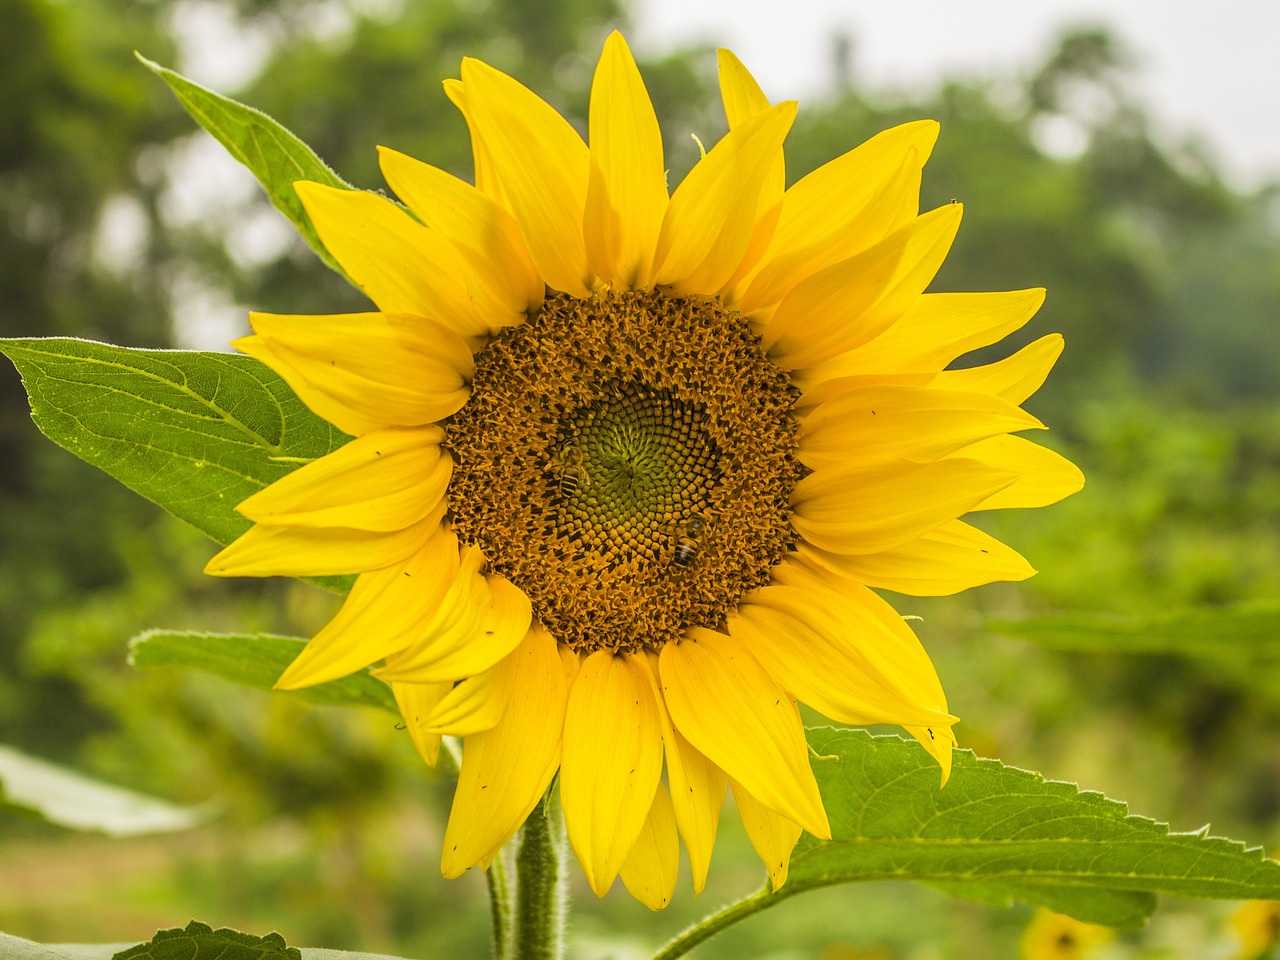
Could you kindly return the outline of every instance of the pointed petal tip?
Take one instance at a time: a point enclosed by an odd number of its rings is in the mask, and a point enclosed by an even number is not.
[[[307,180],[298,180],[293,182],[293,187],[296,193],[305,206],[308,202],[308,197],[313,198],[319,198],[325,191],[334,189],[318,182]]]
[[[225,546],[207,562],[202,571],[205,575],[228,578],[246,575],[239,572],[234,560],[233,549],[236,545],[237,540]]]
[[[469,868],[450,855],[455,852],[457,848],[455,847],[450,851],[446,851],[442,854],[441,869],[442,876],[446,879],[451,880],[456,879],[464,874]]]
[[[307,670],[297,667],[304,657],[301,653],[283,672],[273,685],[272,690],[291,691],[301,689],[314,684],[314,682],[306,676]]]
[[[603,878],[597,878],[592,870],[591,871],[584,862],[583,866],[586,873],[589,886],[598,898],[603,898],[609,891],[612,888],[615,878],[610,877],[607,883],[603,883]]]
[[[947,754],[937,758],[940,769],[940,778],[939,789],[945,788],[948,782],[952,771],[952,759],[949,751]]]

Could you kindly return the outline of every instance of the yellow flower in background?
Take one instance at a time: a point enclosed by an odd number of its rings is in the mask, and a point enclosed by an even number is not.
[[[1045,909],[1039,909],[1024,931],[1020,944],[1020,960],[1085,960],[1095,954],[1097,948],[1113,939],[1115,933],[1107,927],[1085,923]]]
[[[1268,951],[1280,942],[1280,901],[1248,901],[1241,905],[1230,917],[1231,928],[1241,942],[1241,947],[1237,960],[1255,960],[1266,955]]]
[[[556,111],[512,78],[471,58],[445,90],[470,124],[476,186],[388,148],[379,153],[385,179],[413,215],[379,195],[300,182],[295,187],[326,247],[376,304],[377,312],[319,317],[252,315],[253,334],[235,345],[277,371],[311,409],[356,439],[245,500],[238,509],[256,525],[212,560],[207,572],[225,576],[360,574],[343,607],[278,681],[286,690],[333,680],[370,665],[391,684],[419,751],[434,764],[442,734],[463,737],[463,760],[441,858],[446,877],[488,864],[538,803],[557,771],[568,836],[592,888],[602,896],[619,874],[633,894],[655,910],[670,901],[683,837],[698,891],[705,882],[726,785],[777,889],[801,832],[830,836],[797,708],[799,700],[842,724],[901,724],[949,771],[955,721],[929,658],[903,619],[872,588],[932,596],[1034,573],[1019,554],[957,518],[973,510],[1046,505],[1081,487],[1074,465],[1014,433],[1044,426],[1018,406],[1041,385],[1063,344],[1052,334],[994,365],[947,371],[951,361],[1022,326],[1042,304],[1043,290],[925,295],[960,225],[959,203],[919,214],[919,182],[939,127],[925,120],[889,129],[785,189],[783,143],[797,111],[794,102],[771,105],[736,57],[720,51],[721,88],[730,130],[669,194],[658,122],[627,44],[616,32],[606,42],[590,92],[589,147]]]

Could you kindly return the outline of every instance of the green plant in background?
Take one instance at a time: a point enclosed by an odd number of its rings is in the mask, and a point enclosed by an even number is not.
[[[924,772],[906,763],[906,755],[893,753],[901,744],[855,739],[824,742],[812,739],[812,747],[824,756],[841,756],[841,760],[829,760],[837,775],[859,763],[869,772],[865,783],[839,782],[837,793],[849,799],[849,808],[844,813],[833,812],[829,798],[833,789],[830,770],[819,759],[814,762],[835,835],[830,849],[797,848],[788,885],[782,888],[782,896],[764,894],[746,899],[728,913],[729,919],[780,903],[796,893],[834,881],[837,884],[851,879],[917,878],[983,902],[1009,902],[1011,899],[1046,904],[1052,908],[1121,927],[1136,924],[1152,908],[1151,891],[1181,892],[1189,896],[1274,896],[1264,881],[1257,881],[1267,862],[1234,848],[1191,836],[1176,842],[1158,832],[1144,831],[1141,824],[1127,822],[1117,807],[1090,801],[1087,794],[1082,807],[1072,791],[1060,792],[1056,786],[1020,779],[1021,774],[988,763],[957,759],[955,779],[940,793],[931,787],[912,787],[907,797],[937,806],[938,835],[929,833],[934,820],[900,815],[905,806],[890,782],[900,774],[910,781]],[[252,484],[266,484],[295,464],[288,457],[314,458],[333,444],[323,434],[326,429],[286,392],[272,394],[281,388],[278,380],[263,380],[253,385],[253,370],[260,368],[231,357],[123,351],[91,357],[91,348],[67,346],[67,354],[51,348],[52,344],[26,344],[27,354],[14,360],[27,365],[27,380],[34,395],[40,375],[32,376],[31,370],[49,370],[49,383],[46,384],[44,425],[55,431],[66,429],[67,445],[78,444],[80,452],[119,464],[119,443],[151,448],[152,461],[138,461],[138,468],[126,480],[134,486],[150,486],[160,503],[170,496],[164,490],[189,484],[192,503],[164,504],[206,530],[221,523],[225,527],[214,539],[230,539],[229,524],[240,524],[228,508],[242,497],[232,485],[219,490],[219,481],[230,475],[252,475]],[[1150,586],[1157,583],[1169,592],[1172,601],[1188,604],[1202,600],[1243,600],[1267,594],[1266,531],[1258,531],[1258,550],[1253,554],[1257,573],[1250,586],[1230,578],[1236,563],[1248,562],[1248,557],[1231,558],[1231,567],[1202,562],[1192,572],[1179,566],[1180,575],[1190,575],[1204,590],[1194,594],[1194,583],[1184,588],[1165,579],[1142,558],[1134,558],[1127,579],[1116,580],[1101,604],[1079,601],[1091,581],[1071,561],[1082,516],[1101,537],[1108,529],[1122,547],[1134,531],[1113,530],[1102,517],[1089,515],[1088,503],[1078,509],[1070,502],[1064,507],[1068,520],[1056,521],[1051,515],[1030,522],[1030,529],[1038,526],[1054,535],[1062,536],[1058,559],[1043,552],[1034,559],[1052,581],[1047,592],[1059,605],[1100,605],[1133,615],[1133,611],[1144,611],[1143,597],[1149,605],[1159,604]],[[999,801],[1005,795],[1026,795],[1038,813],[1026,815],[1038,825],[1052,819],[1045,812],[1064,812],[1077,821],[1088,842],[1099,842],[1105,836],[1115,850],[1132,844],[1132,851],[1147,850],[1143,863],[1158,863],[1154,876],[1134,882],[1132,866],[1120,861],[1094,876],[1063,866],[1067,881],[1049,881],[1033,872],[1006,867],[1016,878],[984,866],[1010,851],[1014,836],[983,836],[986,848],[965,831],[983,832],[983,814],[1002,820],[1009,818],[1010,808]],[[1236,689],[1251,672],[1248,657],[1238,663],[1222,662],[1219,648],[1207,651],[1224,630],[1235,630],[1235,635],[1253,637],[1245,642],[1254,655],[1266,654],[1266,608],[1254,607],[1241,609],[1239,621],[1199,613],[1167,614],[1154,623],[1150,621],[1120,621],[1129,625],[1111,633],[1091,634],[1078,618],[1069,624],[1073,641],[1053,641],[1059,647],[1088,648],[1090,635],[1107,638],[1094,643],[1093,649],[1119,650],[1116,634],[1136,636],[1145,649],[1163,652],[1171,647],[1159,640],[1161,627],[1186,651],[1196,640],[1194,621],[1201,617],[1201,641],[1198,654],[1210,658],[1208,677],[1191,677],[1184,674],[1177,663],[1166,663],[1164,690],[1174,690],[1181,684],[1200,685],[1207,681],[1220,689]],[[279,651],[271,652],[271,645],[255,643],[250,651],[242,635],[189,635],[181,638],[167,633],[141,637],[134,646],[133,662],[141,667],[174,666],[175,663],[214,671],[235,681],[260,686],[264,677],[269,683],[285,664]],[[1207,447],[1188,446],[1167,430],[1161,418],[1133,415],[1132,447],[1145,442],[1151,451],[1134,451],[1134,473],[1150,477],[1166,462],[1174,469],[1174,484],[1162,479],[1165,489],[1178,489],[1178,483],[1185,483],[1190,500],[1175,500],[1169,508],[1193,518],[1203,517],[1204,529],[1212,530],[1215,494],[1209,492],[1221,483],[1221,473],[1208,468],[1179,480],[1180,464],[1214,461],[1190,460],[1178,451],[1205,449],[1229,464],[1236,452],[1210,440]],[[146,397],[164,412],[132,424],[143,431],[142,435],[119,430],[119,419],[113,425],[109,416],[77,437],[76,419],[95,404],[83,403],[84,391],[101,388],[83,371],[105,360],[130,366],[124,373],[132,384],[145,377],[157,392]],[[1060,836],[1033,836],[1034,844],[1024,851],[1032,855],[1032,863],[1045,864],[1061,859],[1056,850],[1073,849],[1081,837],[1067,831]],[[170,452],[179,456],[157,456],[151,440],[189,429],[193,410],[202,436],[195,436],[195,446]],[[214,394],[220,378],[234,378],[251,389],[229,420]],[[1192,870],[1179,881],[1191,861],[1178,859],[1179,848],[1185,857],[1209,850],[1213,857],[1235,862],[1235,877],[1231,867],[1221,867],[1226,876],[1212,878],[1213,869]],[[1003,616],[995,628],[1008,633],[1049,637],[1052,621],[1029,621]],[[74,655],[74,648],[63,641],[63,649],[68,653],[57,654],[54,639],[60,627],[82,630],[71,617],[41,627],[47,638],[43,646],[51,664],[67,654]],[[242,460],[226,455],[237,443],[243,445],[246,432],[229,421],[246,426],[271,442]],[[232,111],[232,130],[246,116],[239,107],[206,92],[187,86],[188,96],[210,97],[201,109]],[[153,614],[146,613],[154,600],[132,605],[142,611],[141,617],[128,616],[128,607],[108,614],[117,631]],[[369,696],[348,700],[347,691],[316,686],[315,694],[328,703],[370,704]],[[929,623],[944,622],[950,607],[939,605],[928,609],[906,605],[904,612],[926,612]],[[1148,530],[1161,530],[1159,503],[1143,512],[1130,513],[1137,521],[1144,516],[1152,517]],[[974,846],[974,861],[953,861],[950,854],[957,843]],[[959,814],[947,804],[963,804],[965,795],[973,797],[978,819]],[[232,612],[220,611],[213,619],[233,630],[244,630]],[[251,749],[258,731],[239,731],[236,750]],[[1270,503],[1265,488],[1265,471],[1245,475],[1262,477],[1253,502]],[[1105,542],[1097,545],[1098,552],[1110,554],[1123,567],[1126,555],[1123,550],[1107,550]],[[385,787],[371,780],[366,784],[371,807]],[[844,832],[836,826],[838,818],[858,819],[859,828]],[[1172,444],[1164,461],[1148,455],[1158,444]],[[1270,456],[1264,443],[1240,454],[1245,463],[1260,450],[1263,457]],[[63,388],[71,393],[59,393],[57,382],[67,377],[81,381],[79,388],[64,382]],[[312,623],[323,621],[324,611],[312,611],[301,619]],[[228,714],[211,713],[201,723],[223,723]],[[261,758],[281,769],[298,760]],[[306,712],[291,712],[279,714],[295,724]],[[297,451],[286,449],[285,436],[301,441]],[[1055,526],[1075,526],[1070,535],[1053,534]],[[110,631],[102,631],[101,649],[108,649]],[[285,298],[276,298],[275,307],[294,308]],[[1135,482],[1129,489],[1155,490],[1155,484],[1140,486]],[[715,919],[694,938],[724,922]],[[282,743],[285,753],[291,750],[295,735]],[[206,414],[211,408],[221,411],[212,423]],[[368,677],[370,691],[386,689]],[[192,556],[186,545],[177,549],[178,556]],[[215,743],[220,735],[209,736],[209,727],[200,735]],[[1180,823],[1198,822],[1177,811]],[[206,467],[214,467],[214,479],[206,481]],[[1138,694],[1120,687],[1117,697]],[[264,164],[278,163],[280,156],[265,157]],[[356,750],[348,754],[349,763],[358,763]],[[91,676],[88,664],[80,668],[83,677]],[[271,641],[273,644],[299,644],[287,639]],[[1075,586],[1066,572],[1085,583]],[[333,772],[342,769],[342,763],[329,764]],[[279,797],[285,804],[293,803],[286,793]],[[339,931],[340,938],[351,940],[351,933]],[[964,792],[952,794],[957,785],[964,785]],[[260,397],[260,408],[247,398]],[[887,817],[877,817],[877,810],[887,810]],[[170,74],[172,82],[180,86],[181,79]],[[260,620],[261,614],[251,613],[250,620]],[[1006,691],[1005,700],[1020,696]],[[691,941],[681,941],[672,954]],[[1179,627],[1179,623],[1192,622],[1191,628]],[[1076,428],[1076,437],[1089,431]],[[1223,503],[1236,503],[1224,494]],[[274,622],[264,628],[279,630]],[[1101,471],[1102,483],[1106,483],[1106,471]],[[342,720],[328,726],[343,727]],[[354,801],[361,790],[351,791]],[[172,684],[172,681],[161,681],[160,687]],[[1164,706],[1174,713],[1175,704]],[[219,434],[221,428],[228,428],[228,434]],[[941,672],[947,677],[946,661]],[[270,431],[279,426],[279,436]],[[1161,554],[1167,564],[1173,559]],[[363,178],[352,175],[353,183]],[[101,408],[111,413],[109,404]]]

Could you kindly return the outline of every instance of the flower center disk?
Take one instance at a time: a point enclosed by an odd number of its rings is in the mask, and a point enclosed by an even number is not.
[[[718,627],[745,592],[768,583],[770,569],[793,545],[788,505],[792,489],[805,471],[794,455],[796,423],[789,411],[797,395],[786,374],[768,361],[744,319],[707,299],[666,297],[656,293],[603,291],[583,300],[554,294],[528,323],[503,331],[479,352],[469,403],[445,423],[446,441],[456,460],[449,496],[453,527],[462,541],[480,546],[494,568],[528,595],[536,617],[561,641],[581,651],[657,649],[690,626]]]

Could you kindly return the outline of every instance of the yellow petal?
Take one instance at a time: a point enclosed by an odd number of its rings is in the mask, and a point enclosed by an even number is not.
[[[670,784],[675,820],[688,851],[695,895],[701,892],[705,885],[715,841],[727,780],[725,773],[695,748],[676,730],[661,694],[657,656],[651,653],[645,657],[655,689],[660,714],[668,780]]]
[[[312,527],[342,527],[373,531],[400,530],[421,520],[442,502],[452,471],[452,457],[439,446],[444,433],[436,427],[386,429],[365,434],[328,455],[300,467],[238,505],[237,512],[258,523]]]
[[[724,47],[717,50],[719,83],[723,104],[730,129],[739,126],[756,114],[766,111],[771,106],[769,101],[754,78],[735,54]]]
[[[595,283],[583,239],[583,221],[590,168],[589,151],[573,127],[544,101],[513,78],[475,59],[463,58],[462,75],[470,119],[492,157],[497,173],[535,264],[549,286],[578,297],[586,297]]]
[[[446,877],[455,878],[477,863],[490,859],[521,825],[542,799],[560,762],[561,741],[567,700],[563,668],[553,638],[536,623],[517,649],[503,663],[501,668],[514,670],[510,698],[499,722],[492,728],[464,738],[461,768],[444,840],[441,870]]]
[[[429,733],[463,736],[493,728],[501,717],[510,694],[501,666],[505,659],[495,667],[454,684],[429,711],[420,716],[418,723],[422,730]]]
[[[728,623],[730,633],[788,693],[832,719],[851,724],[885,723],[946,726],[956,721],[946,711],[940,681],[918,639],[892,607],[861,585],[846,581],[838,591],[816,576],[791,576],[792,583],[765,587],[748,594]]]
[[[569,839],[594,892],[602,897],[609,889],[649,815],[663,764],[660,722],[654,693],[642,660],[634,655],[617,656],[609,651],[597,651],[584,660],[570,696],[566,715],[560,793]]]
[[[936,377],[936,373],[910,373],[906,374],[886,373],[849,376],[809,384],[793,406],[794,415],[802,422],[816,406],[850,390],[892,385],[901,386],[928,386]],[[803,375],[798,371],[792,378],[793,383],[799,384]]]
[[[803,283],[821,272],[866,251],[886,239],[888,235],[909,225],[918,207],[922,169],[918,156],[913,151],[904,158],[898,170],[866,204],[842,234],[816,239],[800,248],[784,253],[771,249],[774,255],[770,258],[767,251],[765,265],[742,286],[738,309],[758,324],[767,324],[776,311],[778,303]],[[904,220],[901,215],[904,210],[911,210],[911,216]]]
[[[451,685],[447,683],[419,684],[412,683],[392,683],[392,690],[406,727],[419,754],[428,765],[434,767],[437,759],[441,742],[440,735],[424,731],[419,722],[421,718],[432,711],[435,705],[448,691]]]
[[[337,679],[380,660],[410,645],[418,638],[424,624],[429,622],[440,602],[459,575],[459,554],[456,535],[438,524],[435,533],[406,561],[383,569],[360,574],[337,615],[307,645],[276,683],[276,689],[295,689]]]
[[[731,307],[737,303],[730,290],[744,278],[758,262],[768,248],[781,213],[781,206],[785,189],[785,155],[779,150],[766,176],[757,203],[756,223],[751,240],[741,262],[722,289]],[[719,48],[718,55],[720,88],[729,128],[733,129],[741,125],[753,116],[769,109],[770,103],[755,80],[736,56],[725,48]]]
[[[731,786],[738,811],[749,840],[769,873],[772,891],[776,892],[783,886],[788,874],[790,856],[804,829],[798,824],[777,814],[759,802],[736,781],[731,781]]]
[[[558,645],[557,649],[561,659],[565,677],[566,690],[571,691],[573,685],[581,668],[581,659],[578,653],[565,645]]]
[[[1065,346],[1061,334],[1050,334],[1035,341],[1004,360],[982,366],[943,371],[931,382],[931,386],[954,390],[967,390],[990,394],[1016,404],[1022,403],[1040,388]]]
[[[763,344],[772,359],[786,369],[807,368],[866,343],[897,320],[930,283],[948,253],[961,221],[962,204],[948,204],[913,220],[871,248],[817,272],[792,289],[783,299],[764,330]]]
[[[505,578],[495,575],[482,576],[478,571],[484,560],[479,549],[468,547],[463,550],[459,575],[443,598],[433,616],[422,626],[418,640],[405,649],[387,657],[387,664],[374,673],[383,679],[427,682],[448,680],[483,673],[512,651],[525,636],[531,623],[531,605],[527,596]]]
[[[1083,487],[1085,479],[1079,468],[1058,453],[1020,437],[998,436],[977,442],[957,452],[954,456],[985,464],[995,469],[1012,471],[1018,477],[1013,483],[985,498],[972,508],[976,510],[1041,507],[1054,503],[1078,491]]]
[[[653,107],[628,46],[620,33],[613,31],[605,42],[591,88],[589,130],[591,167],[583,229],[590,264],[600,279],[617,287],[641,289],[649,286],[654,254],[668,202],[661,133]]]
[[[943,596],[992,582],[1025,580],[1036,572],[1021,555],[996,539],[959,520],[952,520],[921,536],[880,553],[843,555],[830,553],[803,542],[798,547],[800,554],[836,574],[871,587],[916,596]]]
[[[440,169],[384,147],[379,147],[380,166],[390,188],[431,228],[438,230],[450,241],[467,268],[463,274],[468,292],[492,330],[522,322],[527,312],[541,305],[545,288],[519,232],[519,227],[508,211],[473,186]]]
[[[891,128],[805,176],[786,192],[772,242],[748,286],[739,308],[749,313],[779,302],[794,286],[817,271],[870,247],[917,215],[921,171],[930,154],[940,128],[934,120],[921,120]]]
[[[655,280],[681,294],[715,293],[732,277],[745,256],[756,227],[759,197],[797,111],[795,102],[785,102],[752,117],[726,135],[691,171],[673,194],[663,222],[655,259]]]
[[[292,577],[342,575],[376,570],[400,563],[418,552],[437,529],[443,512],[443,502],[426,519],[402,530],[390,532],[374,532],[344,528],[285,527],[257,524],[211,559],[203,571],[212,576],[287,576]]]
[[[868,464],[887,460],[931,461],[985,438],[1009,432],[1044,427],[1040,421],[1007,400],[982,393],[964,392],[964,388],[946,389],[897,385],[878,385],[851,389],[818,405],[801,423],[798,438],[798,459],[812,468],[844,464]]]
[[[830,830],[814,776],[808,762],[808,749],[795,703],[761,665],[728,636],[694,627],[683,642],[665,644],[659,657],[663,695],[676,728],[700,751],[730,776],[742,783],[765,805],[799,823],[817,837],[830,837]]]
[[[958,720],[948,713],[945,694],[932,665],[916,637],[892,606],[864,586],[847,581],[832,583],[828,573],[792,555],[774,568],[772,575],[778,585],[752,592],[754,602],[785,614],[836,645],[849,644],[848,636],[856,637],[856,652],[864,656],[871,672],[903,697],[903,701],[921,705],[932,711],[937,719],[915,724],[902,720],[903,714],[886,714],[883,719],[903,724],[941,764],[943,784],[950,772],[951,746],[956,741],[950,727]],[[847,671],[829,671],[838,676]]]
[[[282,377],[312,411],[347,433],[357,436],[390,426],[420,426],[441,420],[460,409],[467,401],[474,362],[466,343],[458,334],[425,319],[372,313],[324,316],[290,316],[250,313],[250,321],[257,334],[236,340],[233,346],[266,364]]]
[[[462,114],[468,126],[473,152],[474,182],[477,189],[509,213],[512,207],[497,174],[491,154],[473,120],[468,97],[465,88],[459,79],[445,79],[442,84],[446,95]]]
[[[900,318],[874,339],[802,374],[806,384],[848,376],[904,372],[938,372],[964,353],[996,342],[1026,324],[1044,302],[1045,292],[1042,288],[1002,292],[924,294],[915,300]]]
[[[945,786],[949,778],[952,767],[952,753],[957,743],[954,731],[948,727],[916,727],[910,726],[905,728],[926,750],[939,764],[941,773],[940,786]]]
[[[677,881],[679,860],[679,844],[672,802],[663,784],[659,781],[649,814],[639,835],[622,864],[620,875],[629,892],[653,911],[661,910],[669,903]]]
[[[926,464],[889,463],[864,467],[830,467],[817,470],[798,483],[792,493],[792,526],[807,542],[834,553],[874,553],[893,548],[966,513],[1018,479],[1015,470],[957,457],[950,457]]]
[[[485,334],[489,327],[476,311],[468,295],[465,264],[442,233],[428,229],[384,197],[370,192],[330,187],[308,181],[297,181],[293,186],[326,248],[382,312],[427,317],[465,336]]]

